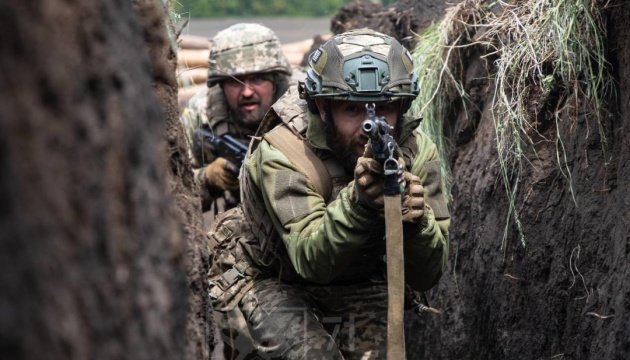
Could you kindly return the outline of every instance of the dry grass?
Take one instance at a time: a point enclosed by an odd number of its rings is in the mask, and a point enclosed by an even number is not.
[[[574,133],[562,133],[561,114],[573,113],[572,122],[577,121],[577,116],[596,116],[598,125],[597,131],[605,158],[608,153],[607,142],[602,125],[607,113],[604,99],[613,93],[613,83],[605,56],[605,25],[601,12],[603,6],[594,0],[540,0],[520,1],[513,4],[475,0],[466,0],[451,9],[441,24],[419,36],[419,45],[414,53],[423,91],[411,109],[424,117],[422,129],[430,134],[444,150],[449,151],[439,138],[451,105],[456,98],[466,99],[461,73],[465,57],[461,50],[463,46],[479,46],[486,49],[486,57],[494,60],[492,78],[494,85],[492,106],[499,166],[510,206],[507,216],[503,244],[503,249],[511,226],[516,226],[521,242],[525,246],[525,236],[519,216],[519,185],[526,166],[532,166],[528,161],[528,154],[536,155],[533,138],[554,142],[556,147],[557,165],[564,176],[573,197],[571,169],[563,143]],[[540,116],[554,123],[555,130],[544,134],[538,132]],[[532,114],[532,101],[542,99],[545,114]],[[481,26],[483,30],[472,36]],[[494,11],[488,11],[492,5]]]
[[[419,128],[436,143],[442,162],[442,171],[444,175],[444,188],[450,200],[451,174],[447,159],[452,148],[446,141],[443,131],[445,119],[452,110],[451,106],[454,101],[461,101],[462,107],[466,110],[466,100],[467,96],[462,85],[461,76],[464,69],[462,49],[471,45],[469,29],[469,23],[473,23],[480,19],[478,10],[473,1],[466,1],[448,10],[444,20],[440,23],[430,27],[417,37],[417,45],[413,52],[414,60],[419,78],[420,93],[410,109],[411,114],[424,117]]]

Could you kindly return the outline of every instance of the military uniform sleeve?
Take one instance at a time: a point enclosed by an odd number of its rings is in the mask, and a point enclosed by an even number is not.
[[[184,109],[180,118],[187,144],[189,158],[194,168],[200,168],[203,164],[199,164],[193,153],[193,145],[192,140],[195,130],[201,128],[205,114],[204,99],[203,91],[202,91],[195,94],[189,101]]]
[[[442,185],[442,177],[440,173],[440,162],[436,146],[423,133],[418,133],[417,139],[418,151],[411,167],[411,172],[421,179],[425,192],[425,213],[423,221],[419,224],[403,224],[404,238],[405,270],[406,283],[413,289],[419,291],[425,291],[435,285],[442,275],[446,267],[448,254],[450,215],[448,211],[447,204]]]
[[[270,215],[276,229],[285,245],[290,259],[297,273],[305,279],[314,282],[323,284],[332,281],[348,264],[358,248],[364,245],[370,236],[371,226],[379,215],[367,209],[351,200],[352,182],[342,190],[335,200],[326,205],[322,196],[317,193],[312,182],[307,179],[290,161],[283,153],[269,145],[266,141],[262,141],[258,148],[246,162],[246,164],[255,184],[261,191],[265,207]]]
[[[193,152],[193,144],[192,139],[196,130],[202,127],[203,124],[208,122],[207,113],[206,115],[208,89],[204,88],[195,94],[188,102],[180,118],[183,127],[188,149],[188,156],[192,166],[195,179],[200,187],[200,194],[202,201],[202,205],[204,209],[208,208],[214,199],[222,194],[222,191],[210,191],[206,185],[204,174],[206,164],[202,163]],[[205,163],[210,163],[215,159],[206,159]]]

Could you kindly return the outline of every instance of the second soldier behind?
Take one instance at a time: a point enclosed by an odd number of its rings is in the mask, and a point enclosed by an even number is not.
[[[212,40],[209,56],[208,86],[191,98],[181,118],[191,150],[198,129],[204,128],[213,136],[218,137],[228,134],[246,147],[263,117],[270,107],[288,88],[292,73],[291,67],[283,52],[278,38],[272,30],[260,24],[240,23],[220,31]],[[215,153],[205,151],[191,154],[196,179],[200,185],[205,226],[209,227],[215,216],[235,206],[240,202],[237,164]]]

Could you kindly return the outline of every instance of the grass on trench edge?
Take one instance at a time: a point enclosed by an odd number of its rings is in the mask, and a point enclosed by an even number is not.
[[[563,140],[572,134],[560,133],[561,115],[571,109],[596,116],[600,141],[604,157],[608,158],[608,142],[604,133],[603,122],[608,115],[605,97],[614,94],[614,86],[606,56],[605,40],[606,34],[602,11],[605,7],[594,0],[533,0],[519,2],[515,5],[499,1],[466,0],[448,10],[442,22],[428,28],[417,37],[417,46],[413,53],[420,84],[420,93],[410,110],[413,115],[422,115],[421,129],[431,137],[438,147],[446,176],[445,187],[450,200],[451,177],[448,164],[448,157],[451,150],[444,137],[443,129],[455,101],[461,100],[465,112],[467,95],[463,83],[463,72],[466,60],[465,47],[476,46],[486,49],[486,57],[494,57],[492,80],[494,84],[492,106],[499,166],[509,205],[501,247],[504,251],[511,224],[515,226],[522,245],[526,246],[526,237],[521,224],[518,208],[519,185],[524,168],[529,163],[525,154],[529,152],[536,156],[532,135],[555,143],[557,165],[567,181],[571,195],[577,205],[572,184],[571,170]],[[547,139],[537,128],[537,119],[529,111],[533,94],[541,94],[551,109],[551,121],[555,122],[556,138]],[[558,101],[550,103],[551,92],[558,94]]]

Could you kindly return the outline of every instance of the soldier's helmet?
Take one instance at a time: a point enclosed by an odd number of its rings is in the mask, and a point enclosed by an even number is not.
[[[402,100],[402,111],[406,112],[419,91],[417,76],[414,70],[412,57],[408,50],[392,37],[369,29],[359,29],[336,35],[309,55],[308,63],[307,76],[300,89],[302,97],[310,100],[317,98],[352,101],[373,102]]]
[[[207,80],[208,88],[221,81],[232,76],[237,76],[255,73],[273,73],[290,76],[292,72],[290,64],[283,52],[277,35],[270,29],[260,24],[248,23],[240,23],[231,26],[217,33],[212,42],[209,57],[209,70]]]

